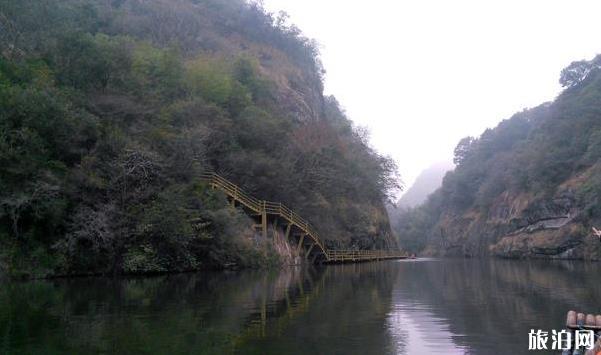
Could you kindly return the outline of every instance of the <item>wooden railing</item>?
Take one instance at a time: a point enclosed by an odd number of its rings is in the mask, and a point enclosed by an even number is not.
[[[406,254],[398,251],[380,250],[335,250],[329,249],[328,252],[329,257],[329,261],[340,261],[338,262],[351,261],[379,260],[392,259],[407,258]]]
[[[279,202],[272,202],[255,198],[233,183],[214,172],[202,174],[201,178],[206,181],[213,187],[222,191],[235,201],[240,203],[250,210],[262,217],[262,227],[265,234],[266,232],[266,221],[267,215],[274,215],[282,218],[292,225],[299,229],[303,234],[312,240],[314,244],[318,247],[327,262],[350,262],[385,259],[394,259],[407,258],[406,254],[400,251],[384,250],[353,250],[327,249],[316,231],[311,224],[286,206]],[[300,242],[302,244],[302,236]]]

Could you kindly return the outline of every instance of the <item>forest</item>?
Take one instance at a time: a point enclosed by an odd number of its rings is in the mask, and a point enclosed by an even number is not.
[[[601,55],[591,60],[574,62],[561,72],[560,80],[563,90],[555,100],[517,113],[494,128],[486,130],[479,138],[466,137],[459,142],[454,152],[455,170],[446,174],[441,187],[429,197],[426,203],[397,217],[395,229],[403,245],[415,251],[444,255],[486,255],[491,254],[509,257],[553,256],[571,258],[597,259],[601,257],[601,247],[590,236],[590,229],[601,222],[601,72]]]
[[[60,275],[142,273],[195,270],[227,266],[254,267],[276,265],[280,262],[268,240],[262,240],[253,232],[251,220],[242,211],[229,207],[224,195],[211,190],[197,178],[204,171],[216,171],[263,199],[284,202],[314,224],[331,248],[373,249],[394,246],[384,205],[399,187],[397,168],[392,160],[377,153],[369,144],[366,132],[354,126],[334,97],[323,95],[323,71],[317,44],[288,23],[286,14],[271,14],[256,2],[207,0],[110,0],[20,1],[0,0],[0,207],[0,271],[19,277],[40,277]]]

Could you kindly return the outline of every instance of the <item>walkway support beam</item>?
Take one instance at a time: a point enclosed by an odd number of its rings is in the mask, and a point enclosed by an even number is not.
[[[264,239],[268,238],[267,237],[267,214],[265,206],[266,205],[266,201],[263,201],[263,207],[261,215],[261,223],[262,231]],[[235,190],[238,192],[238,189]]]
[[[312,243],[308,250],[306,251],[305,256],[305,260],[308,260],[310,254],[312,250],[316,244],[317,243]]]
[[[301,252],[304,240],[305,234],[301,234],[297,247],[297,250],[300,255],[300,251]]]

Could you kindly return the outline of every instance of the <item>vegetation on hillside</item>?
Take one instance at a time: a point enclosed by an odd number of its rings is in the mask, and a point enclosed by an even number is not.
[[[455,170],[446,174],[441,188],[431,196],[426,204],[403,215],[396,233],[402,237],[402,244],[418,251],[430,244],[437,244],[444,236],[440,226],[456,218],[473,219],[475,215],[486,216],[509,214],[510,211],[494,211],[493,206],[503,200],[503,196],[528,195],[530,200],[528,215],[531,221],[509,221],[513,230],[535,221],[541,212],[552,214],[553,203],[547,201],[566,199],[574,200],[573,210],[579,211],[575,221],[587,226],[601,222],[601,165],[599,160],[601,156],[601,55],[592,60],[575,62],[561,72],[560,83],[566,88],[554,101],[516,114],[493,129],[487,129],[479,138],[467,137],[461,140],[455,150]],[[580,177],[567,190],[560,186],[575,177]],[[497,235],[493,235],[486,243],[494,243]],[[482,235],[474,238],[486,238]]]
[[[394,163],[370,149],[366,137],[353,127],[333,97],[322,97],[322,69],[315,44],[286,22],[286,17],[269,14],[260,5],[239,0],[114,1],[71,0],[12,1],[0,0],[0,227],[0,268],[11,273],[54,274],[174,271],[228,265],[250,266],[274,263],[276,258],[268,243],[254,237],[249,217],[228,206],[223,195],[209,190],[196,178],[201,171],[216,170],[260,197],[285,203],[316,225],[328,245],[362,248],[387,247],[388,222],[382,204],[396,184]]]

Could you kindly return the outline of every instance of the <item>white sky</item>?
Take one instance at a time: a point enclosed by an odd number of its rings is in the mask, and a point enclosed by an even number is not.
[[[420,171],[437,161],[452,159],[452,152],[459,139],[468,135],[479,136],[485,128],[492,127],[515,112],[553,99],[561,91],[558,82],[560,70],[574,60],[589,59],[601,51],[601,1],[507,0],[498,1],[440,0],[264,0],[265,7],[273,13],[284,9],[290,16],[290,20],[322,45],[322,59],[326,69],[325,92],[336,96],[354,122],[370,129],[372,145],[380,152],[392,156],[397,162],[404,180],[408,187]]]

